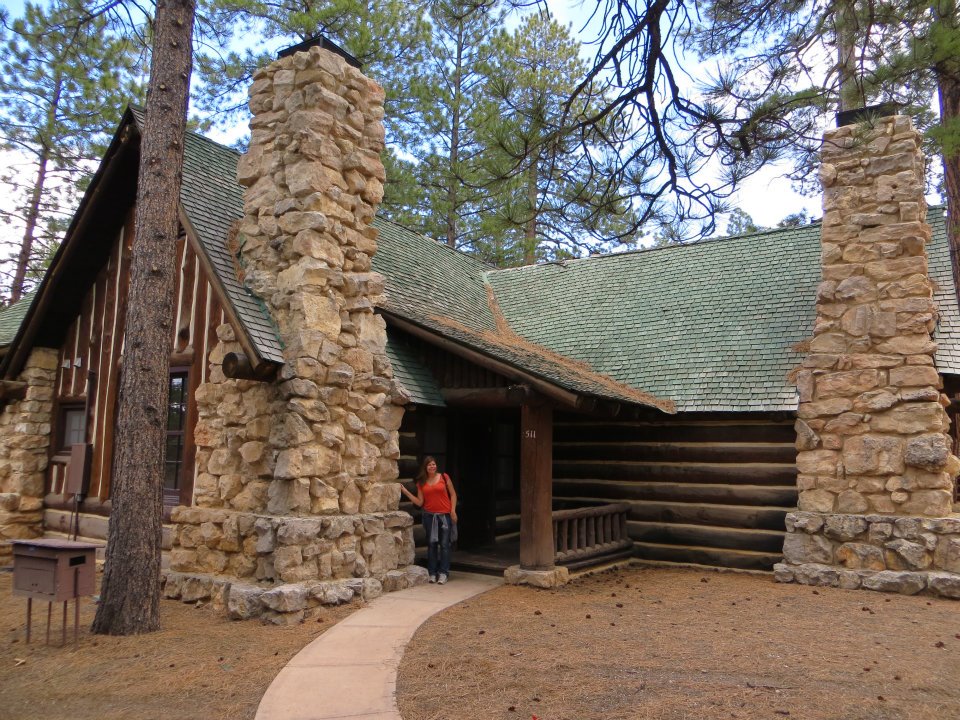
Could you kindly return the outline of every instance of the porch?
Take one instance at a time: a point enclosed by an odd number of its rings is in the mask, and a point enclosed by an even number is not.
[[[580,507],[570,507],[552,511],[554,564],[576,570],[631,557],[633,553],[633,543],[627,533],[627,515],[630,507],[626,502]],[[520,532],[511,532],[498,536],[493,542],[464,548],[456,547],[452,555],[451,568],[455,570],[502,575],[507,568],[520,563]],[[420,545],[417,550],[417,564],[426,566],[426,547]]]

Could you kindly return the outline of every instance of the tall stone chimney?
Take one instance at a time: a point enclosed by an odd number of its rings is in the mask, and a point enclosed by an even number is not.
[[[189,599],[208,590],[238,618],[261,614],[277,623],[299,619],[311,605],[343,601],[425,581],[425,571],[413,566],[412,518],[398,509],[398,431],[403,411],[385,352],[385,323],[373,310],[383,290],[383,278],[370,270],[378,234],[371,224],[383,193],[383,91],[342,54],[315,45],[282,57],[256,74],[250,91],[251,145],[238,164],[238,181],[245,187],[244,214],[234,242],[245,283],[263,301],[278,326],[285,363],[275,383],[227,379],[221,368],[224,355],[241,350],[228,324],[218,330],[220,342],[211,355],[210,381],[198,391],[198,471],[194,508],[179,508],[174,517],[178,524],[166,594]]]
[[[925,249],[932,233],[925,221],[924,164],[919,135],[907,117],[894,116],[876,122],[838,128],[825,134],[820,175],[823,187],[822,280],[817,293],[816,322],[805,359],[796,374],[799,397],[797,428],[798,511],[788,514],[783,563],[774,568],[778,581],[913,593],[925,592],[960,598],[960,518],[952,513],[953,485],[960,463],[952,454],[941,379],[934,365],[936,314]]]

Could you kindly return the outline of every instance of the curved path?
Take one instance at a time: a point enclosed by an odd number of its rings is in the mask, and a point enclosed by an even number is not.
[[[502,577],[456,573],[447,584],[442,586],[430,584],[385,594],[340,622],[301,650],[279,673],[267,690],[259,705],[255,720],[402,720],[395,698],[397,669],[406,645],[418,627],[432,615],[454,604],[502,584]]]

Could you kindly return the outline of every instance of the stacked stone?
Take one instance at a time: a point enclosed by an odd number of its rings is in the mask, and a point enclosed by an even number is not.
[[[385,323],[373,310],[383,290],[383,278],[370,270],[377,234],[371,223],[383,192],[383,90],[337,54],[317,47],[278,60],[255,75],[249,98],[252,114],[250,148],[238,165],[238,179],[246,188],[244,214],[236,237],[245,284],[263,300],[277,324],[284,348],[284,365],[275,384],[225,379],[220,364],[226,353],[240,350],[229,325],[218,329],[219,344],[211,356],[211,380],[198,391],[198,475],[195,485],[195,508],[180,510],[172,570],[183,573],[202,572],[254,579],[262,583],[307,583],[291,593],[308,604],[345,595],[314,590],[319,582],[387,579],[387,574],[413,561],[412,518],[398,510],[398,433],[405,399],[395,385],[385,350]],[[390,589],[424,579],[412,568],[401,582],[391,575]],[[267,612],[300,612],[285,600],[284,611],[265,605]]]
[[[42,519],[44,490],[52,423],[53,391],[57,367],[58,351],[46,348],[37,348],[32,351],[18,380],[28,384],[24,400],[11,401],[0,415],[0,566],[12,562],[12,549],[8,541],[16,539],[31,539],[43,536]]]
[[[837,583],[836,571],[817,577],[816,568],[796,571],[796,566],[814,565],[868,571],[924,571],[930,564],[931,540],[924,551],[903,546],[907,540],[884,528],[900,526],[883,517],[894,515],[939,519],[952,514],[953,484],[960,462],[953,456],[941,379],[934,365],[936,312],[924,248],[932,233],[925,222],[924,165],[919,136],[906,116],[881,119],[875,126],[843,127],[825,134],[820,175],[824,188],[822,242],[822,281],[817,292],[817,316],[809,352],[795,375],[800,399],[797,422],[798,519],[790,520],[784,549],[785,565],[778,567],[778,579]],[[913,578],[903,589],[915,587],[920,580]]]

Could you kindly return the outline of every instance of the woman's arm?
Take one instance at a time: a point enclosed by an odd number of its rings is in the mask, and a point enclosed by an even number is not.
[[[454,523],[458,522],[457,511],[456,513],[457,499],[457,495],[451,479],[446,475],[446,484],[451,503],[451,519]]]
[[[419,486],[417,488],[417,494],[413,495],[402,483],[399,483],[400,488],[402,493],[405,494],[408,499],[418,507],[422,507],[423,503],[423,497],[422,492]]]

